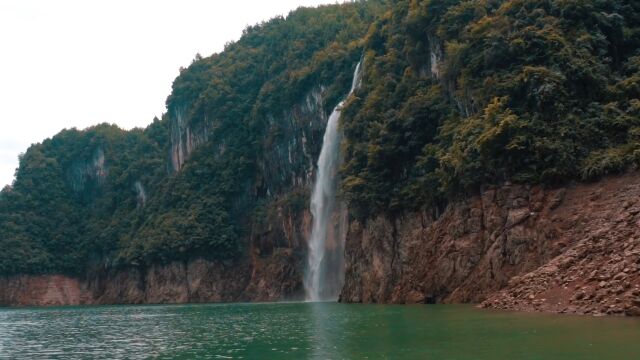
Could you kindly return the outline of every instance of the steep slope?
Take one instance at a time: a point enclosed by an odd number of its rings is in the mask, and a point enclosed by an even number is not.
[[[43,293],[12,284],[47,284],[46,274],[66,275],[62,288],[76,287],[82,295],[71,302],[157,302],[271,300],[300,296],[308,214],[308,193],[328,114],[349,89],[352,72],[362,53],[362,39],[382,4],[378,1],[318,7],[314,9],[301,8],[289,14],[246,29],[240,41],[228,45],[222,53],[206,58],[199,57],[177,77],[167,103],[167,113],[146,129],[123,131],[114,126],[102,125],[86,130],[67,130],[31,148],[22,156],[15,183],[0,194],[0,275],[4,276],[3,298],[38,303],[37,296],[19,295]],[[51,277],[54,284],[61,278]]]
[[[167,103],[167,113],[146,129],[127,132],[105,125],[82,131],[68,130],[29,149],[22,159],[14,185],[0,192],[0,304],[183,302],[300,299],[310,221],[309,196],[328,112],[347,94],[354,67],[362,59],[362,84],[346,101],[340,121],[343,133],[340,201],[348,205],[349,229],[346,240],[346,279],[340,300],[352,302],[481,302],[490,307],[582,313],[636,314],[639,297],[635,231],[640,135],[640,4],[626,1],[536,0],[379,0],[303,9],[247,29],[241,40],[227,46],[223,53],[197,59],[177,77]]]
[[[346,244],[347,272],[341,300],[351,302],[479,302],[508,285],[509,278],[533,272],[484,304],[495,307],[576,312],[605,312],[598,303],[612,307],[607,313],[622,313],[639,300],[633,286],[638,273],[634,267],[591,297],[583,296],[570,306],[566,301],[551,305],[558,298],[544,293],[545,286],[556,286],[555,276],[575,287],[573,273],[553,270],[556,262],[594,252],[575,271],[623,261],[633,264],[633,219],[616,222],[626,211],[615,207],[615,199],[633,196],[638,176],[627,176],[597,183],[607,189],[603,211],[593,211],[591,203],[582,198],[558,209],[557,188],[573,180],[586,181],[638,167],[639,86],[640,6],[625,1],[451,1],[399,1],[373,25],[366,37],[364,82],[344,111],[345,149],[343,196],[349,204],[352,221]],[[570,227],[578,213],[592,231],[616,230],[593,247],[588,243],[589,234]],[[567,189],[567,194],[586,192],[589,186],[583,185]],[[579,289],[572,288],[562,296],[571,298]],[[585,290],[594,292],[592,284],[583,279]],[[629,186],[615,189],[611,181]],[[611,254],[602,253],[608,249],[618,249]]]
[[[344,124],[346,143],[343,189],[353,215],[361,219],[389,211],[399,213],[414,208],[440,206],[459,194],[477,194],[482,185],[503,183],[556,184],[574,180],[586,180],[637,165],[640,62],[640,6],[636,2],[552,0],[450,1],[395,1],[393,7],[374,23],[367,36],[363,86],[346,108]]]
[[[451,203],[437,220],[425,212],[408,214],[392,220],[380,217],[363,225],[354,221],[349,233],[346,283],[342,295],[342,301],[395,303],[470,302],[476,303],[488,299],[481,305],[494,308],[578,313],[638,315],[638,303],[640,292],[640,236],[637,224],[640,219],[640,173],[634,173],[607,178],[592,184],[578,184],[556,189],[515,185],[484,189],[481,195]]]

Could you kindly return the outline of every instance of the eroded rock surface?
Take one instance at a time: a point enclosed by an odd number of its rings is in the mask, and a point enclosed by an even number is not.
[[[347,239],[347,272],[341,300],[347,302],[383,303],[482,302],[482,306],[505,309],[602,314],[638,314],[640,275],[640,174],[634,173],[605,179],[594,184],[578,184],[559,189],[513,185],[484,190],[481,195],[462,201],[451,203],[439,218],[427,213],[415,213],[391,220],[383,216],[363,223],[352,222]]]
[[[381,216],[363,223],[355,221],[350,223],[346,246],[346,275],[341,297],[342,302],[387,303],[447,303],[462,302],[479,303],[486,308],[600,315],[640,315],[640,171],[587,184],[577,184],[558,189],[512,185],[484,189],[480,195],[452,203],[440,214],[428,212],[413,213],[394,219]],[[170,303],[295,300],[303,298],[302,279],[311,218],[308,210],[292,209],[284,199],[271,207],[265,223],[252,225],[248,254],[240,260],[226,263],[199,259],[149,267],[96,272],[79,279],[57,275],[41,276],[23,275],[0,279],[0,305],[56,305],[138,303]]]
[[[559,239],[567,244],[564,251],[539,268],[511,279],[505,289],[490,296],[481,306],[490,308],[600,315],[604,314],[627,315],[640,315],[640,178],[636,173],[570,189],[567,200],[558,210],[553,218],[554,225],[560,227]]]

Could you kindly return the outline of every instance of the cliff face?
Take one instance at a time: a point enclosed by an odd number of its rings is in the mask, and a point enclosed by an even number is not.
[[[582,313],[588,312],[627,313],[634,314],[637,310],[640,281],[640,251],[637,226],[640,212],[640,174],[635,173],[624,176],[609,178],[593,184],[581,184],[553,190],[516,185],[484,190],[480,196],[450,204],[441,216],[436,219],[431,214],[413,213],[394,220],[380,217],[363,224],[356,222],[351,224],[347,238],[347,272],[341,300],[347,302],[414,303],[445,302],[480,302],[488,298],[484,306],[497,308]]]
[[[21,276],[0,280],[0,285],[3,289],[0,305],[25,306],[43,306],[97,304],[130,304],[153,303],[221,302],[238,301],[249,279],[243,269],[243,264],[236,264],[232,267],[197,259],[187,264],[177,262],[164,266],[155,266],[143,272],[137,269],[122,270],[110,273],[98,273],[90,275],[87,279],[78,279],[59,275],[39,276]]]
[[[276,208],[281,214],[274,216],[270,232],[253,234],[248,256],[236,262],[223,262],[198,259],[187,262],[175,262],[165,265],[157,265],[144,269],[133,268],[110,271],[92,271],[82,278],[57,275],[30,276],[26,275],[0,278],[0,306],[48,306],[94,304],[132,304],[199,303],[253,301],[301,300],[303,296],[302,281],[303,248],[305,235],[308,231],[310,217],[305,211],[299,217],[293,214],[283,215],[283,208]]]
[[[319,86],[312,89],[302,101],[281,114],[270,116],[270,126],[278,128],[279,136],[272,139],[270,148],[259,156],[259,175],[254,184],[236,202],[261,203],[253,213],[241,213],[242,223],[247,224],[246,236],[238,242],[243,245],[241,258],[233,261],[217,261],[205,260],[208,254],[202,252],[201,257],[189,261],[143,267],[130,267],[118,269],[93,269],[81,277],[56,275],[0,277],[0,306],[38,306],[96,304],[184,303],[215,302],[300,300],[305,296],[302,282],[306,256],[306,240],[309,236],[311,219],[308,196],[314,172],[314,160],[318,155],[327,118],[323,109],[323,88]],[[172,123],[171,166],[178,172],[191,153],[209,137],[207,126],[189,128],[177,114]],[[78,186],[85,186],[93,178],[84,174],[102,176],[106,167],[103,150],[99,149],[90,163],[81,162]],[[136,182],[133,187],[138,207],[143,207],[148,197],[141,183]],[[220,143],[219,149],[224,152],[224,144]]]
[[[246,30],[241,40],[210,58],[198,58],[175,80],[165,115],[145,129],[127,132],[105,125],[81,131],[69,130],[32,147],[22,158],[15,185],[0,192],[0,274],[82,273],[81,277],[17,275],[0,279],[0,305],[35,305],[300,300],[310,222],[309,194],[327,120],[326,111],[344,97],[354,63],[363,53],[366,66],[362,87],[344,104],[342,198],[355,214],[385,213],[429,206],[453,193],[506,179],[543,183],[595,178],[638,166],[638,75],[637,38],[622,39],[621,34],[635,34],[619,14],[636,15],[623,1],[603,2],[578,16],[560,1],[541,8],[532,1],[481,5],[462,17],[463,7],[403,1],[383,2],[367,1],[298,11]],[[384,216],[349,223],[346,233],[346,272],[341,301],[390,303],[483,302],[486,307],[580,313],[640,314],[638,226],[638,173],[558,189],[513,185],[483,189],[479,195],[451,202],[445,210],[408,213],[392,218]],[[336,211],[328,245],[336,247],[335,239],[342,238],[347,211]],[[587,59],[575,63],[575,53]],[[558,43],[569,50],[558,53]]]
[[[394,220],[383,217],[373,219],[364,224],[357,222],[351,224],[347,238],[347,268],[345,285],[342,296],[342,301],[357,302],[424,303],[443,302],[477,302],[493,291],[500,289],[513,275],[533,270],[560,252],[561,245],[555,240],[553,228],[549,227],[547,214],[562,201],[564,190],[546,192],[541,189],[518,186],[505,186],[500,188],[487,190],[479,196],[450,204],[436,220],[432,214],[422,213],[409,214]]]
[[[292,192],[302,188],[308,188],[312,183],[315,166],[322,144],[322,139],[328,119],[325,113],[325,88],[321,86],[315,86],[306,94],[301,102],[288,111],[277,114],[271,114],[267,116],[267,126],[270,134],[266,141],[268,145],[260,156],[258,164],[259,172],[262,176],[258,180],[258,193],[269,196]]]
[[[518,310],[589,314],[615,314],[640,315],[640,176],[640,172],[605,179],[593,184],[579,184],[557,189],[511,185],[484,190],[481,195],[452,203],[440,215],[423,212],[410,214],[393,220],[381,216],[366,223],[352,222],[349,227],[346,246],[346,275],[341,297],[342,302],[389,303],[427,303],[482,302],[483,307]],[[288,202],[283,200],[272,204],[268,211],[267,222],[254,225],[250,239],[249,255],[238,262],[223,263],[200,259],[141,269],[124,269],[117,271],[94,272],[82,279],[59,276],[19,276],[0,279],[0,305],[52,305],[138,303],[167,303],[298,300],[303,298],[302,278],[311,217],[307,210],[293,211]]]
[[[188,125],[185,117],[186,107],[182,106],[177,106],[169,116],[170,126],[170,158],[171,166],[174,171],[179,171],[182,167],[189,156],[197,147],[208,141],[211,123],[206,119],[194,129]]]
[[[81,283],[76,279],[64,276],[57,275],[35,276],[23,275],[19,276],[0,278],[0,306],[44,306],[67,305],[77,305],[87,303],[86,292]]]

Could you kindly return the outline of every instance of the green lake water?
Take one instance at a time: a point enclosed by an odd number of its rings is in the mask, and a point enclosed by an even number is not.
[[[214,359],[515,359],[640,359],[640,319],[583,317],[486,311],[469,306],[449,305],[395,306],[389,305],[355,305],[324,303],[280,303],[276,304],[231,304],[209,305],[77,307],[56,308],[0,309],[0,359],[142,359],[146,358],[177,359],[209,358]]]

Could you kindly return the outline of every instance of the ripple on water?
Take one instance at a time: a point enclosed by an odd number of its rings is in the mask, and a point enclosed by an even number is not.
[[[603,319],[489,312],[463,306],[388,306],[303,303],[299,304],[252,304],[157,306],[126,306],[46,309],[0,309],[0,359],[88,358],[92,359],[201,358],[236,359],[381,358],[490,359],[625,359],[640,358],[640,321],[633,319]]]

